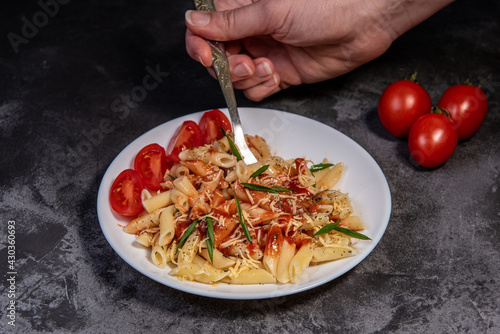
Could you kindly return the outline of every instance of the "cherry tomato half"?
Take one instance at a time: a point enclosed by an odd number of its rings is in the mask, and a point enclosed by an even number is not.
[[[198,124],[194,122],[189,120],[184,122],[176,131],[171,139],[167,148],[167,159],[171,161],[180,161],[178,154],[183,150],[203,145],[201,132]]]
[[[442,108],[449,112],[450,116],[454,123],[454,127],[458,133],[459,140],[463,140],[471,137],[479,128],[485,119],[488,107],[488,100],[486,94],[478,87],[471,85],[462,84],[449,87],[443,94],[438,103],[438,107]]]
[[[145,188],[139,172],[132,169],[126,169],[119,174],[111,186],[109,199],[112,209],[118,213],[125,216],[136,216],[144,210],[141,200],[141,191]]]
[[[409,80],[400,80],[389,85],[384,91],[379,99],[378,110],[379,117],[382,124],[393,136],[401,138],[407,137],[411,126],[419,117],[431,111],[432,107],[432,101],[427,91],[421,85]]]
[[[229,120],[224,113],[223,113],[218,109],[214,109],[204,113],[199,123],[199,126],[202,133],[203,144],[210,144],[214,141],[221,139],[224,135],[220,128],[222,128],[227,132],[231,132],[231,124]]]
[[[429,113],[418,118],[412,126],[409,133],[408,144],[410,154],[417,163],[424,167],[435,167],[442,164],[451,157],[458,143],[458,135],[453,127],[453,123],[451,119],[445,115],[437,113]]]
[[[146,146],[140,150],[135,159],[134,164],[134,169],[140,173],[145,186],[152,190],[156,191],[161,189],[161,182],[163,182],[163,177],[168,167],[168,163],[166,157],[165,149],[158,144],[154,143]]]

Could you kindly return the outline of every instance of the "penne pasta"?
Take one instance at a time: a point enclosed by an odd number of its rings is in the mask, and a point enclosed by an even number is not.
[[[247,182],[253,172],[245,163],[242,159],[240,162],[239,160],[235,167],[236,177],[240,182]]]
[[[315,171],[313,176],[314,176],[316,183],[327,173],[332,169],[332,167],[329,167],[322,169],[318,171]],[[325,159],[320,163],[325,164],[329,164],[330,162],[326,159]]]
[[[236,262],[236,261],[225,255],[217,249],[213,249],[213,261],[212,265],[217,269],[224,269],[233,266]],[[209,251],[205,248],[201,251],[201,255],[208,261],[210,261]]]
[[[309,265],[312,259],[313,255],[313,247],[312,243],[308,242],[303,244],[291,260],[289,264],[289,278],[292,283],[297,283],[300,279],[303,272]]]
[[[336,185],[340,178],[342,174],[344,165],[343,163],[337,163],[323,176],[318,180],[317,179],[317,183],[316,187],[320,189],[332,189]]]
[[[261,137],[256,135],[257,136],[252,136],[246,135],[245,138],[249,147],[254,154],[258,159],[259,160],[263,160],[267,159],[272,156],[268,145],[264,138]]]
[[[228,139],[224,136],[219,140],[214,142],[213,145],[215,150],[219,152],[222,152],[227,153],[231,150]]]
[[[213,284],[219,281],[229,275],[229,270],[222,270],[218,269],[214,266],[208,261],[197,255],[193,260],[193,263],[198,265],[201,268],[196,272],[194,274],[194,280],[202,283],[209,284]]]
[[[136,238],[136,242],[137,242],[146,247],[150,247],[152,244],[153,234],[145,230],[143,230]]]
[[[278,261],[276,277],[280,283],[287,283],[290,281],[289,266],[292,259],[295,255],[295,251],[296,247],[295,243],[290,243],[287,238],[284,238],[281,248]]]
[[[206,146],[199,146],[201,147],[196,147],[184,150],[180,152],[178,156],[181,161],[188,160],[200,160],[204,162],[204,163],[208,163],[209,161],[209,148]]]
[[[175,188],[171,190],[171,199],[175,206],[180,212],[184,213],[188,211],[189,209],[189,204],[187,195],[176,188]]]
[[[185,160],[180,163],[184,166],[187,167],[190,171],[196,175],[201,176],[206,176],[211,174],[215,172],[215,170],[200,160]]]
[[[181,280],[188,280],[208,284],[296,284],[304,277],[309,266],[342,259],[356,255],[353,238],[361,238],[359,232],[365,229],[363,219],[355,214],[349,194],[334,189],[343,174],[344,164],[340,162],[333,165],[311,165],[312,161],[303,158],[287,159],[271,155],[271,151],[265,140],[258,136],[245,136],[250,148],[256,155],[258,162],[248,165],[234,157],[227,135],[211,144],[183,150],[178,155],[180,161],[175,162],[164,174],[159,191],[143,190],[140,199],[145,212],[131,220],[124,228],[125,233],[135,234],[137,243],[150,249],[150,260],[154,266],[170,270],[169,274]],[[325,158],[323,164],[329,163]]]
[[[172,269],[169,273],[169,275],[173,276],[177,276],[180,280],[187,280],[194,281],[196,276],[196,273],[200,272],[201,268],[199,264],[188,262],[190,263],[183,263]]]
[[[184,176],[188,176],[190,173],[190,169],[186,166],[182,165],[178,165],[178,166],[175,170],[173,174],[175,177],[176,178],[182,177]]]
[[[174,205],[169,205],[160,215],[160,220],[159,227],[160,229],[159,234],[158,245],[163,246],[167,245],[171,243],[175,235],[175,228],[174,213],[176,209]]]
[[[165,247],[157,245],[156,245],[152,247],[151,256],[152,261],[157,267],[161,268],[165,268],[170,260],[170,256]]]
[[[237,277],[228,276],[230,284],[269,284],[276,283],[275,277],[265,270],[257,268],[252,268],[254,269],[249,269],[240,273]]]
[[[173,183],[176,189],[187,196],[188,197],[194,197],[198,195],[198,193],[196,189],[188,178],[187,176],[182,176],[176,179],[175,179]]]
[[[171,196],[171,192],[170,191],[166,191],[160,193],[156,195],[154,195],[146,199],[142,200],[142,204],[146,211],[150,212],[150,213],[160,208],[162,208],[172,204]]]
[[[362,219],[358,216],[351,215],[341,220],[339,224],[340,226],[345,227],[351,230],[356,231],[361,231],[365,229],[365,225]]]
[[[266,270],[274,276],[276,276],[278,267],[280,253],[283,242],[283,237],[281,229],[277,225],[273,225],[270,229],[267,235],[267,240],[263,260],[263,264]]]
[[[179,253],[177,257],[177,260],[179,265],[191,263],[196,255],[197,253],[197,249],[199,241],[200,243],[200,238],[198,233],[192,233],[187,239],[186,243],[185,243],[179,251]]]
[[[237,161],[236,157],[226,153],[220,152],[211,152],[209,163],[215,166],[226,168],[228,168],[232,167],[236,165]]]
[[[159,225],[159,217],[164,208],[161,208],[156,210],[151,213],[138,217],[127,224],[124,229],[125,232],[131,234],[136,234],[140,232],[145,229],[155,227]]]
[[[355,255],[355,251],[352,247],[346,246],[336,246],[332,247],[316,247],[313,252],[313,256],[310,262],[320,262],[331,261],[349,257]]]

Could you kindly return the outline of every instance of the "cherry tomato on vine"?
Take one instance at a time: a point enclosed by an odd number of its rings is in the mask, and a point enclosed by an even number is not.
[[[146,146],[139,151],[134,161],[134,170],[139,172],[146,187],[156,191],[161,189],[161,182],[163,182],[163,177],[168,167],[173,164],[167,161],[166,156],[165,149],[158,144],[154,143]]]
[[[224,113],[223,113],[218,109],[214,109],[204,113],[199,123],[199,126],[202,133],[203,144],[211,144],[213,141],[221,139],[224,135],[220,128],[223,128],[227,133],[231,132],[231,124],[229,120]]]
[[[453,127],[453,123],[451,119],[445,115],[438,113],[429,113],[418,118],[412,126],[409,133],[408,144],[410,154],[417,163],[424,167],[436,167],[442,164],[451,157],[458,143],[458,135],[456,131]]]
[[[401,80],[393,83],[386,88],[379,99],[378,110],[379,117],[382,124],[393,136],[401,138],[407,137],[413,123],[421,116],[431,111],[432,107],[432,101],[427,91],[421,85],[409,80]]]
[[[126,169],[119,174],[111,186],[109,198],[112,209],[118,213],[125,216],[136,216],[144,210],[141,200],[141,192],[145,187],[139,173],[132,169]]]
[[[443,94],[438,103],[438,107],[446,110],[449,114],[454,123],[454,127],[458,133],[459,140],[463,140],[471,137],[480,127],[485,119],[488,107],[488,100],[486,95],[478,86],[464,84],[450,86]]]
[[[173,162],[180,161],[178,154],[183,150],[203,145],[201,132],[198,124],[193,121],[188,120],[183,123],[176,131],[171,139],[167,148],[167,159]]]

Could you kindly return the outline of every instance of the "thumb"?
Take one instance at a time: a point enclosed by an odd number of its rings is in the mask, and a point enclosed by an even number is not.
[[[258,1],[250,5],[230,10],[213,12],[188,10],[185,16],[187,28],[197,35],[210,40],[223,41],[237,40],[248,37],[259,35],[271,34],[274,30],[272,24],[278,22],[277,18],[270,19],[271,14],[266,8],[266,1]]]

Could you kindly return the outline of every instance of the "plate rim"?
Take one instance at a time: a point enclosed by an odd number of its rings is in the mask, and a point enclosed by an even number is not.
[[[101,231],[104,235],[107,242],[118,256],[129,265],[140,273],[161,284],[177,290],[196,295],[218,299],[251,300],[275,298],[298,293],[312,289],[327,283],[343,275],[354,268],[370,254],[380,242],[388,226],[392,210],[392,197],[387,179],[381,168],[371,154],[353,139],[336,129],[317,120],[302,115],[280,110],[267,108],[241,107],[240,112],[243,116],[254,111],[282,114],[291,119],[303,119],[313,123],[317,126],[325,127],[348,140],[360,150],[370,162],[376,166],[377,173],[382,177],[386,203],[385,213],[379,234],[361,254],[341,261],[349,261],[332,275],[320,280],[313,281],[306,285],[293,287],[292,283],[281,285],[277,283],[273,285],[291,287],[282,290],[263,292],[241,293],[214,291],[210,290],[211,285],[195,282],[178,280],[170,282],[148,271],[130,259],[110,237],[106,232],[107,228],[103,222],[105,215],[102,211],[106,209],[103,203],[108,203],[109,185],[104,184],[105,179],[110,177],[109,174],[116,163],[125,155],[130,153],[126,152],[133,144],[138,142],[149,134],[156,131],[160,128],[187,120],[199,119],[203,113],[211,109],[192,113],[178,117],[158,125],[145,132],[133,140],[119,152],[109,165],[103,175],[98,190],[97,203],[97,215]],[[228,285],[232,287],[249,287],[257,285]],[[227,108],[218,108],[227,115]]]

